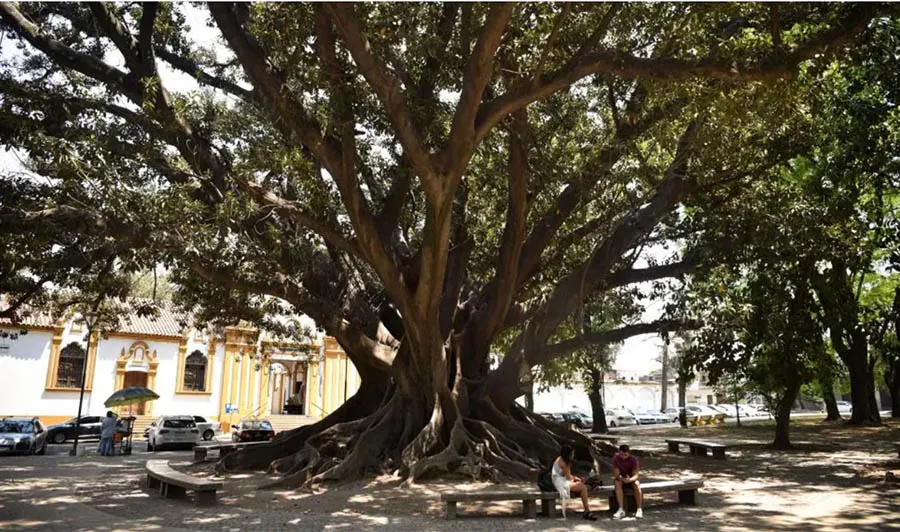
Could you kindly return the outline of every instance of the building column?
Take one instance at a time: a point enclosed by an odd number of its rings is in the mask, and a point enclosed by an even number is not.
[[[223,355],[223,366],[220,391],[219,406],[219,420],[220,422],[226,417],[225,406],[228,401],[230,390],[230,378],[233,359],[230,357],[227,349],[225,349]],[[210,338],[211,345],[215,346],[216,341],[214,337]],[[214,346],[211,353],[215,353]]]

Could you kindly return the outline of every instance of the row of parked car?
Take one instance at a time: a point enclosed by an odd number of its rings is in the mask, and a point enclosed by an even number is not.
[[[607,426],[611,428],[625,426],[654,424],[677,423],[681,408],[671,407],[663,411],[655,410],[611,409],[605,411],[606,421]],[[684,409],[688,417],[701,416],[710,416],[739,417],[760,417],[769,415],[768,409],[763,405],[735,404],[717,404],[713,405],[687,405]],[[577,428],[588,429],[592,428],[593,421],[591,415],[575,410],[563,413],[539,413],[545,418],[552,421],[574,424]]]
[[[204,440],[212,440],[220,429],[220,423],[207,421],[201,416],[171,415],[157,417],[145,431],[144,436],[147,440],[147,450],[153,452],[170,447],[192,447]],[[233,442],[265,441],[273,439],[275,435],[274,428],[268,420],[257,418],[247,418],[232,426],[231,435]],[[203,418],[203,423],[197,420]]]
[[[102,416],[81,416],[47,427],[37,418],[5,418],[0,421],[0,454],[44,454],[49,443],[62,444],[74,439],[77,432],[79,440],[100,440]],[[148,451],[157,451],[167,447],[190,446],[213,439],[221,430],[221,424],[205,416],[185,415],[165,415],[157,417],[144,432],[143,436],[147,439]],[[234,442],[267,441],[275,437],[275,430],[267,419],[249,418],[231,426],[231,437]],[[117,431],[123,435],[128,432],[120,420]]]

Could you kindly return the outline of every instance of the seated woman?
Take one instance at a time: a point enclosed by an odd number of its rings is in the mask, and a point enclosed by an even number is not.
[[[588,493],[589,495],[589,489],[582,479],[571,474],[571,465],[573,458],[573,448],[567,444],[563,444],[561,448],[560,456],[554,461],[551,474],[552,482],[554,486],[560,493],[562,499],[563,513],[565,516],[565,506],[570,495],[574,497],[580,495],[584,508],[583,518],[594,522],[598,518],[590,511]]]

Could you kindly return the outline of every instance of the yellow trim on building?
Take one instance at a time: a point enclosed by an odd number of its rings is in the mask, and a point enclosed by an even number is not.
[[[45,384],[45,391],[54,392],[65,392],[80,391],[81,386],[69,387],[62,387],[57,385],[58,381],[59,359],[61,353],[64,327],[54,327],[54,335],[51,341],[51,347],[47,373]],[[97,349],[99,340],[99,331],[94,331],[89,338],[85,361],[86,365],[85,385],[84,392],[91,392],[95,369]]]
[[[142,348],[148,361],[147,382],[147,388],[154,391],[158,362],[156,350],[150,351],[148,345],[142,341],[135,341],[129,348],[127,352],[125,348],[122,349],[120,355],[116,361],[115,391],[123,389],[126,369],[129,360],[134,356],[135,352],[138,348]],[[143,415],[150,416],[152,412],[154,401],[145,403],[145,410]]]
[[[208,351],[206,355],[206,361],[204,385],[204,390],[186,390],[184,387],[184,376],[186,365],[188,342],[190,335],[189,331],[186,331],[179,346],[176,373],[176,384],[175,393],[181,395],[212,395],[213,366],[215,355],[215,342],[212,336],[210,338]]]

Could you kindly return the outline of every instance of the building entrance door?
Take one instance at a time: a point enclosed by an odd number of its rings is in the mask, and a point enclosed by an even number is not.
[[[148,375],[146,372],[138,371],[127,371],[124,376],[124,382],[123,387],[125,388],[137,386],[143,387],[147,386]],[[120,414],[141,415],[145,414],[145,403],[123,406]]]

